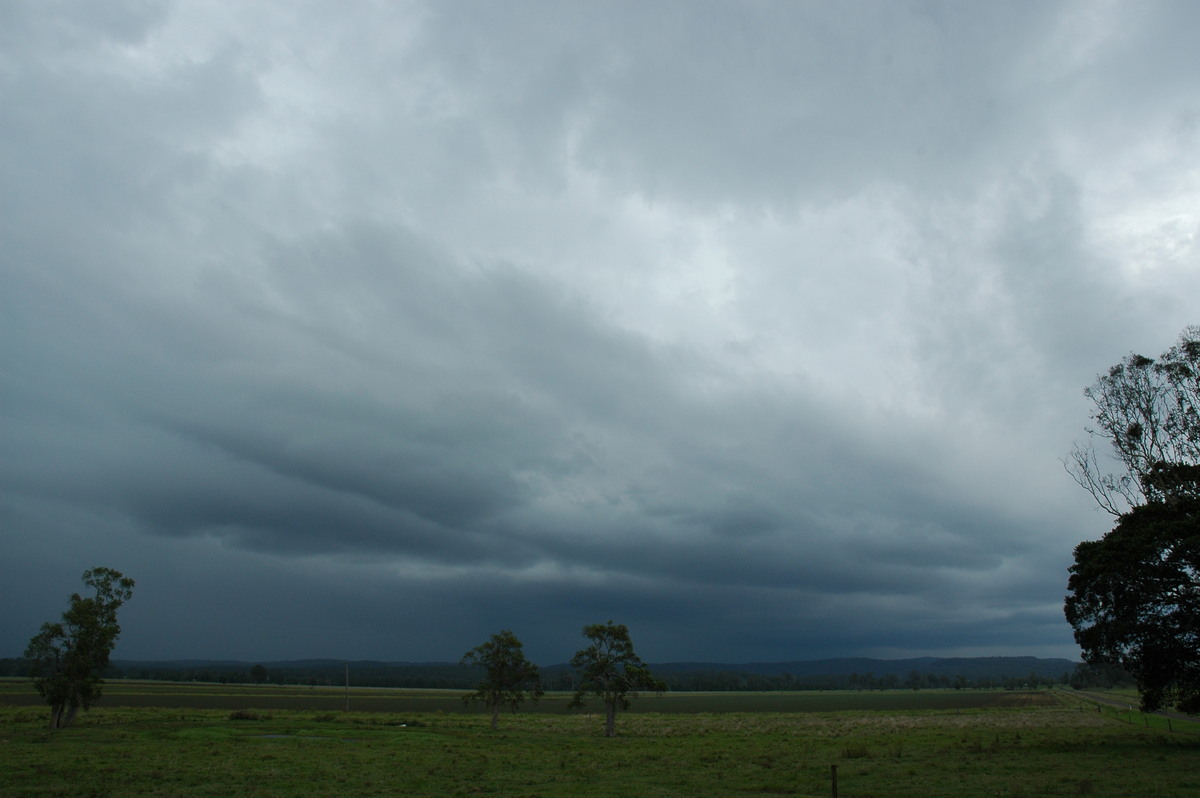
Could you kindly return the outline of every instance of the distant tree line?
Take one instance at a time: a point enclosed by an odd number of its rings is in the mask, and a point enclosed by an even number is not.
[[[252,665],[248,663],[209,663],[193,665],[167,663],[115,661],[100,674],[107,679],[122,679],[233,684],[249,684],[253,683],[312,686],[334,686],[344,684],[346,663],[342,661],[308,665]],[[435,689],[461,689],[478,680],[480,670],[447,663],[419,664],[394,664],[349,662],[353,685],[367,687],[401,687]],[[0,676],[25,677],[31,674],[32,660],[20,658],[2,658],[0,662]]]
[[[1068,680],[1068,685],[1077,690],[1098,689],[1128,688],[1136,686],[1136,677],[1119,665],[1082,663],[1076,667]]]
[[[1101,689],[1133,685],[1132,677],[1119,667],[1080,665],[1057,676],[1033,673],[1022,676],[965,676],[914,670],[905,675],[859,672],[816,675],[768,674],[730,669],[688,670],[655,664],[653,673],[673,692],[943,689],[1028,689],[1064,684],[1079,689]],[[344,684],[346,663],[342,661],[323,661],[303,664],[293,663],[232,663],[184,665],[165,663],[116,661],[103,672],[104,678],[240,684],[253,683],[313,686],[328,686]],[[403,663],[349,662],[351,681],[355,686],[439,689],[473,689],[484,675],[484,669],[451,663]],[[578,679],[574,670],[565,664],[541,667],[541,684],[545,690],[575,691]],[[29,677],[31,661],[18,658],[0,659],[0,676]]]
[[[953,676],[939,673],[912,671],[903,676],[892,673],[878,675],[872,672],[795,675],[789,673],[769,674],[732,670],[686,670],[676,671],[656,665],[653,672],[674,692],[773,691],[873,690],[974,689],[1035,689],[1065,684],[1099,686],[1102,681],[1108,686],[1128,683],[1127,674],[1124,681],[1080,678],[1077,673],[1068,671],[1055,677],[1033,672],[1023,676],[992,676],[971,678],[960,674]],[[545,668],[543,682],[555,690],[570,690],[573,674],[568,670],[560,668]]]

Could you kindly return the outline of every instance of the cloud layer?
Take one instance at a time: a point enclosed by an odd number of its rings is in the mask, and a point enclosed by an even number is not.
[[[585,622],[626,621],[646,659],[746,660],[968,653],[1076,655],[1060,609],[1073,544],[1107,529],[1058,462],[1087,422],[1081,387],[1131,349],[1156,354],[1197,318],[1200,131],[1193,4],[731,4],[659,3],[149,4],[127,3],[0,6],[0,371],[3,582],[0,642],[14,656],[94,564],[116,567],[138,580],[118,657],[455,659],[499,627],[512,627],[540,662],[568,660]]]

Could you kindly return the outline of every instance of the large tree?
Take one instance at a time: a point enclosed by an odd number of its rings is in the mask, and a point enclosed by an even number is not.
[[[1178,342],[1156,360],[1132,353],[1104,374],[1085,393],[1094,404],[1092,438],[1107,437],[1119,468],[1114,474],[1102,469],[1094,445],[1077,446],[1068,465],[1073,475],[1103,509],[1117,517],[1117,525],[1099,540],[1080,543],[1075,552],[1064,610],[1087,663],[1121,665],[1137,679],[1143,707],[1148,710],[1172,703],[1189,712],[1200,711],[1200,327],[1186,327]]]
[[[523,645],[511,630],[505,629],[491,636],[489,640],[466,653],[461,660],[464,665],[484,668],[484,678],[476,691],[463,697],[464,702],[481,701],[492,711],[491,728],[496,731],[501,707],[508,705],[514,713],[527,697],[535,701],[543,695],[538,667],[527,660],[523,652]]]
[[[666,684],[652,675],[649,669],[635,653],[627,626],[609,621],[605,624],[592,624],[584,627],[583,634],[592,644],[578,651],[570,662],[579,673],[580,681],[570,706],[582,706],[587,696],[599,697],[604,703],[606,714],[605,737],[615,737],[615,721],[617,710],[629,708],[631,698],[638,696],[640,691],[648,690],[660,693],[666,690]]]
[[[43,624],[39,633],[30,640],[25,656],[32,661],[33,684],[51,707],[50,728],[62,728],[72,723],[80,709],[88,710],[101,695],[103,683],[101,675],[108,665],[110,654],[120,633],[117,617],[117,610],[131,597],[134,581],[115,570],[101,567],[85,571],[81,579],[92,591],[91,595],[73,594],[60,622]]]

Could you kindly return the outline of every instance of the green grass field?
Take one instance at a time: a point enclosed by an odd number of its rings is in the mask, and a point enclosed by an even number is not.
[[[502,716],[500,732],[492,732],[481,710],[464,711],[457,692],[352,689],[350,713],[345,711],[345,692],[327,689],[110,682],[103,702],[67,730],[52,732],[27,683],[0,681],[0,796],[229,796],[429,795],[566,796],[831,795],[831,765],[837,765],[841,798],[876,796],[1194,796],[1200,794],[1200,734],[1193,724],[1149,725],[1133,713],[1102,710],[1054,692],[950,691],[859,693],[672,694],[635,701],[637,711],[619,716],[617,739],[605,739],[600,715],[565,710],[566,695],[552,694],[532,711]]]

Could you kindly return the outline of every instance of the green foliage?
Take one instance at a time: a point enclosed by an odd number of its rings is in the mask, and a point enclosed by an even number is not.
[[[523,652],[523,645],[511,630],[505,629],[491,636],[489,640],[466,653],[462,659],[462,665],[483,668],[485,675],[475,691],[463,697],[463,702],[481,701],[488,707],[492,714],[491,725],[494,731],[498,726],[498,718],[501,707],[509,706],[514,713],[527,697],[535,701],[543,695],[538,667],[527,660]]]
[[[615,624],[610,619],[607,623],[584,626],[583,635],[592,641],[591,645],[577,652],[571,661],[571,666],[579,671],[580,682],[572,701],[572,706],[582,706],[587,696],[599,697],[603,701],[606,711],[606,737],[615,736],[615,717],[618,709],[628,709],[631,699],[644,690],[661,693],[667,689],[665,683],[653,676],[647,666],[634,652],[628,629],[624,624]]]
[[[1076,547],[1065,606],[1066,619],[1075,628],[1075,637],[1089,662],[1116,664],[1130,672],[1137,682],[1143,708],[1149,711],[1171,703],[1188,713],[1200,712],[1200,550],[1200,499],[1180,499],[1152,502],[1123,514],[1115,528],[1098,541],[1084,541]]]
[[[32,661],[31,673],[36,689],[51,707],[51,728],[60,728],[71,724],[79,709],[88,710],[102,694],[102,673],[109,663],[109,656],[120,633],[116,612],[131,596],[135,581],[110,568],[96,568],[83,572],[82,581],[94,591],[91,596],[72,595],[60,623],[45,622],[30,642],[24,656]]]

